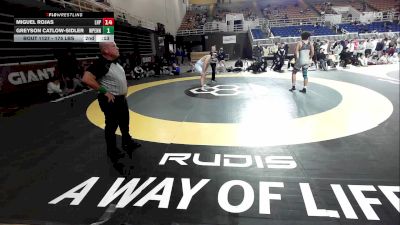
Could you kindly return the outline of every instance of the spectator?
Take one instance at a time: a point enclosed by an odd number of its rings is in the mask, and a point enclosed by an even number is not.
[[[367,59],[369,56],[370,56],[375,48],[373,41],[372,41],[369,39],[368,38],[366,45],[365,54]]]
[[[354,40],[350,40],[350,41],[347,45],[347,47],[346,45],[348,51],[350,55],[354,55],[353,54],[355,50],[355,45]]]
[[[379,57],[377,53],[378,52],[373,52],[368,58],[368,65],[377,65],[378,63]]]
[[[379,41],[379,40],[374,37],[372,39],[373,47],[372,51],[375,51],[377,44]]]
[[[359,57],[363,54],[365,54],[366,48],[366,44],[365,40],[364,40],[360,42],[358,46],[357,53],[357,57]]]
[[[386,37],[387,38],[385,38],[382,40],[383,44],[383,50],[381,51],[385,52],[386,52],[386,51],[389,47],[390,40]]]
[[[155,57],[155,61],[153,65],[154,67],[155,75],[160,75],[161,69],[162,59],[163,58],[157,55]]]
[[[160,71],[160,75],[168,75],[170,74],[170,70],[169,65],[170,65],[167,58],[161,57],[160,57],[158,66],[159,66]]]
[[[376,46],[375,50],[378,54],[379,58],[381,56],[385,45],[385,40],[382,40],[378,42]]]
[[[194,65],[191,61],[189,62],[190,66],[189,70],[186,72],[189,73],[195,72],[195,67],[194,69],[195,63]]]
[[[398,62],[399,60],[398,55],[399,54],[395,52],[393,55],[388,57],[389,64],[390,63],[392,63],[393,64]]]
[[[285,51],[282,45],[279,44],[278,50],[274,55],[273,65],[271,67],[274,71],[278,72],[282,72],[282,68],[284,64]]]
[[[359,43],[358,39],[354,39],[353,42],[354,48],[354,52],[353,50],[354,56],[358,51]]]
[[[143,68],[139,65],[136,65],[134,69],[134,79],[138,80],[143,77],[144,77],[144,72]]]
[[[60,87],[60,81],[58,77],[55,77],[51,79],[47,85],[47,92],[49,100],[54,100],[60,98],[64,96],[64,94]]]
[[[225,58],[226,56],[222,47],[221,47],[218,53],[218,59],[220,67],[224,68],[222,69],[226,71]]]
[[[324,54],[328,54],[328,48],[329,42],[327,39],[326,41],[322,41],[321,44],[320,49],[322,49]]]
[[[234,63],[235,69],[240,69],[240,72],[242,70],[243,66],[243,62],[240,57],[235,63],[235,65]]]
[[[381,57],[379,59],[377,64],[388,64],[389,62],[387,53],[383,53]]]
[[[155,76],[156,74],[157,69],[158,69],[155,63],[146,62],[143,66],[144,73],[143,77],[148,77]]]
[[[176,51],[176,53],[175,53],[177,61],[176,64],[178,64],[182,62],[182,50],[179,48],[177,48]]]
[[[256,61],[260,62],[263,55],[263,50],[259,43],[257,43],[257,44],[253,49],[253,56]]]
[[[366,54],[361,54],[358,58],[359,64],[364,67],[368,66],[368,58],[364,55]]]
[[[317,54],[319,53],[321,45],[323,44],[321,42],[318,38],[315,43],[314,41],[313,47],[314,49],[315,54],[316,53],[312,59],[317,68],[318,68],[317,58]]]
[[[342,51],[341,61],[343,68],[347,68],[347,65],[352,63],[351,58],[352,58],[352,54],[347,46],[343,52]]]
[[[267,58],[270,54],[270,50],[271,48],[266,46],[262,46],[263,50],[263,57],[262,55],[263,59]]]
[[[397,46],[396,42],[396,38],[394,37],[392,38],[391,39],[389,44],[389,48],[392,47],[395,49],[396,52],[396,44]]]
[[[339,27],[337,24],[333,27],[335,28],[335,33],[338,33]]]
[[[385,54],[386,52],[389,57],[392,56],[393,56],[393,55],[396,51],[394,47],[394,46],[390,47],[386,50]]]
[[[326,56],[324,52],[324,49],[320,48],[318,53],[317,54],[317,60],[319,64],[320,69],[324,69],[322,70],[327,71],[327,63]]]
[[[82,79],[81,74],[76,74],[74,78],[73,76],[72,82],[73,80],[73,91],[71,92],[79,92],[83,90],[83,89],[87,89],[89,88],[85,85],[83,83]]]
[[[172,64],[177,62],[177,59],[175,54],[172,49],[171,51],[170,49],[169,54],[169,65],[173,65]]]
[[[67,50],[58,60],[58,66],[62,81],[63,81],[62,87],[64,87],[68,89],[73,89],[73,79],[76,75],[78,71],[78,62],[75,55],[72,51],[71,49],[67,49]]]
[[[396,41],[397,51],[397,53],[400,53],[400,37],[398,37]]]
[[[331,49],[334,56],[334,59],[332,60],[334,65],[340,61],[340,56],[343,50],[343,44],[342,46],[341,41],[337,41],[332,47],[334,48],[332,49]]]
[[[175,75],[180,75],[180,68],[175,62],[172,66],[172,74]]]
[[[282,43],[283,48],[285,51],[285,57],[284,57],[286,60],[289,50],[289,45],[285,42]]]

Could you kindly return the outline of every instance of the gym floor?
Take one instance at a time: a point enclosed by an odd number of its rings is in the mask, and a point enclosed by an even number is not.
[[[210,84],[207,92],[199,90],[199,76],[194,74],[148,78],[130,82],[128,100],[130,111],[131,134],[142,143],[142,147],[113,165],[107,157],[104,138],[104,118],[96,100],[96,93],[92,91],[57,102],[35,105],[21,111],[14,116],[0,118],[1,153],[0,158],[0,224],[95,224],[170,225],[237,225],[286,224],[323,225],[327,224],[392,225],[399,224],[399,64],[322,71],[310,71],[307,94],[300,93],[303,79],[301,73],[297,74],[297,89],[294,93],[287,91],[291,86],[291,73],[268,72],[257,74],[246,72],[217,74],[217,83]]]

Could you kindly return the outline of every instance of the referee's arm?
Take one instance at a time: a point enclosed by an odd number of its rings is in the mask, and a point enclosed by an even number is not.
[[[86,70],[83,76],[82,81],[91,88],[95,90],[99,91],[101,87],[99,83],[97,82],[96,77],[95,75],[94,75],[90,72]],[[103,94],[108,98],[108,102],[114,102],[115,97],[114,96],[114,95],[107,91]]]
[[[83,76],[82,81],[91,88],[95,90],[98,90],[100,87],[100,85],[96,80],[95,74],[94,76],[91,72],[87,71],[85,71],[84,75]]]

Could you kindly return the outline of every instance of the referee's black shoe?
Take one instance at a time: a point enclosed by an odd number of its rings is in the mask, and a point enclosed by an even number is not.
[[[122,144],[122,149],[127,152],[130,157],[131,157],[132,152],[136,149],[142,146],[141,145],[141,144],[136,141],[132,139],[129,142],[125,143]]]
[[[107,149],[107,154],[109,158],[110,158],[113,163],[117,162],[120,159],[125,157],[124,151],[123,153],[120,149],[119,149],[115,147],[116,148],[111,149]]]

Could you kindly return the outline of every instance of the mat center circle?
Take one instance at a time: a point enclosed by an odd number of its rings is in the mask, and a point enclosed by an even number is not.
[[[243,123],[255,121],[265,122],[278,120],[283,121],[312,115],[320,113],[336,107],[342,99],[341,95],[334,89],[318,84],[313,84],[313,92],[307,93],[306,95],[297,91],[293,93],[288,91],[289,87],[287,80],[282,79],[240,78],[220,78],[217,84],[210,85],[203,91],[199,86],[197,80],[192,80],[170,83],[154,87],[141,90],[128,97],[130,109],[140,114],[155,118],[176,121],[181,121],[205,123]]]

